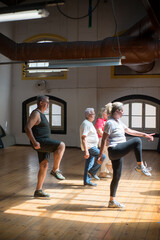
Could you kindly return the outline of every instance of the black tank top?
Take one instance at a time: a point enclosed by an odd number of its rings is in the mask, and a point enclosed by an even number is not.
[[[41,113],[37,108],[36,110],[33,111],[38,111],[40,114],[41,121],[38,125],[34,125],[32,128],[32,131],[34,136],[37,141],[44,138],[49,138],[50,136],[50,127],[47,119],[45,115],[46,114]]]

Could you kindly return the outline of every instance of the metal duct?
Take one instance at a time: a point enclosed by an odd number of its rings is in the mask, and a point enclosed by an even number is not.
[[[7,57],[12,60],[17,61],[42,60],[69,59],[82,59],[89,58],[112,57],[119,57],[119,52],[117,44],[114,38],[107,38],[103,40],[90,42],[92,41],[70,42],[65,42],[43,43],[16,43],[2,34],[0,34],[0,52]],[[156,59],[160,59],[160,44],[158,40],[151,38],[127,37],[121,37],[119,39],[121,48],[121,52],[127,59],[122,60],[123,64],[140,64],[153,62]]]

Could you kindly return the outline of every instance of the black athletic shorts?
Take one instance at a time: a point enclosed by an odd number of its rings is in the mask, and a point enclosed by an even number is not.
[[[40,140],[38,140],[36,141],[40,143],[40,149],[34,149],[36,150],[38,154],[39,162],[40,163],[45,159],[47,159],[49,162],[50,157],[50,153],[53,152],[55,152],[60,144],[61,142],[62,141],[55,140],[48,138],[44,138]]]

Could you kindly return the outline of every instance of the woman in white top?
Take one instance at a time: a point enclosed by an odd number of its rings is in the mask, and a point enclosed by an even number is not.
[[[112,162],[113,172],[113,178],[111,182],[110,189],[110,199],[108,207],[113,208],[120,208],[124,207],[124,205],[116,201],[115,200],[116,193],[119,181],[121,176],[123,161],[123,157],[127,154],[132,150],[134,150],[135,155],[137,162],[137,166],[135,170],[145,175],[146,176],[151,176],[151,174],[149,170],[143,165],[142,156],[142,143],[140,138],[138,137],[143,137],[148,138],[149,141],[153,141],[153,135],[155,134],[148,134],[134,130],[128,128],[125,124],[124,125],[120,119],[122,117],[123,113],[123,103],[119,102],[113,102],[115,103],[110,103],[106,105],[107,113],[110,117],[106,124],[105,124],[101,147],[99,156],[98,163],[102,162],[102,156],[106,142],[108,142],[108,148],[109,158],[110,158]],[[126,140],[125,133],[130,134],[128,135],[138,136],[127,141]]]

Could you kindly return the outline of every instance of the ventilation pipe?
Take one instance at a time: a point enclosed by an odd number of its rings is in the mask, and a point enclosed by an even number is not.
[[[16,43],[0,33],[0,52],[4,55],[10,59],[14,61],[22,61],[26,62],[30,60],[42,60],[79,59],[91,58],[112,57],[119,57],[118,47],[116,41],[114,41],[114,38],[107,38],[103,40],[90,42],[92,41],[70,42],[65,42],[43,43]],[[160,59],[160,45],[159,41],[152,38],[128,37],[123,37],[123,36],[119,38],[121,49],[121,53],[127,58],[123,60],[123,64],[144,64],[152,62],[156,59]]]

